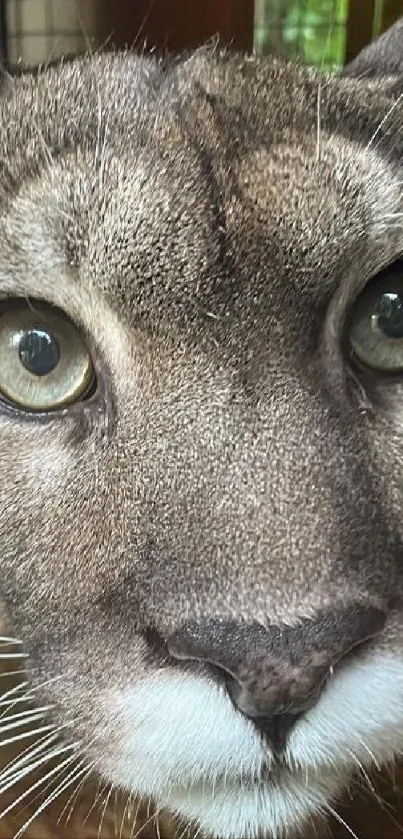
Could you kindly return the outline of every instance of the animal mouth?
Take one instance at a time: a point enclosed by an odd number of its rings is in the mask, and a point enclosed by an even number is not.
[[[213,778],[202,778],[191,781],[187,784],[174,784],[168,788],[169,795],[177,797],[187,796],[190,794],[204,796],[210,791],[214,796],[220,792],[224,793],[229,790],[232,792],[261,791],[267,793],[272,789],[280,787],[286,778],[294,774],[284,766],[276,765],[275,767],[263,766],[258,773],[244,774],[233,775],[229,776],[224,773],[219,774]]]

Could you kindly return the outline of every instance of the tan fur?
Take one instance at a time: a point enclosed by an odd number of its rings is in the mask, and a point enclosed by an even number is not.
[[[293,667],[271,650],[281,678],[306,682],[304,702],[321,667],[324,675],[353,644],[355,627],[367,615],[375,621],[360,641],[374,634],[370,654],[402,656],[402,378],[351,377],[343,343],[349,310],[367,281],[402,252],[401,224],[390,221],[402,213],[403,108],[398,74],[378,78],[325,78],[304,68],[207,49],[171,64],[129,54],[90,57],[13,80],[4,76],[0,98],[0,294],[41,299],[62,308],[85,334],[97,371],[98,389],[92,397],[50,416],[29,416],[5,408],[0,410],[0,466],[1,596],[10,632],[24,641],[28,676],[39,701],[53,706],[48,719],[64,726],[65,742],[80,741],[80,753],[108,778],[127,743],[127,719],[119,698],[151,677],[163,680],[203,677],[203,664],[179,663],[168,655],[166,641],[187,623],[215,619],[278,627],[292,639]],[[262,691],[267,697],[272,663],[268,654],[259,669]],[[307,638],[321,636],[319,649],[301,648],[307,619]],[[242,674],[253,666],[245,653]]]

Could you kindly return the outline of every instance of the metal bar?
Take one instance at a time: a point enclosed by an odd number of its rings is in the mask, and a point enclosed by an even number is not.
[[[7,0],[0,0],[0,62],[3,67],[7,67],[9,62],[8,45],[7,17]]]
[[[376,0],[350,0],[349,5],[347,24],[346,43],[345,60],[347,64],[350,61],[372,40],[375,12]]]
[[[403,4],[402,0],[384,0],[383,4],[382,15],[382,30],[389,28],[398,18],[402,16],[403,12]]]

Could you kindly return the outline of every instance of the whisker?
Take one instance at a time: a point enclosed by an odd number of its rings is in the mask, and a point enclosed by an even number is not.
[[[9,723],[35,715],[41,713],[43,717],[46,714],[42,713],[52,709],[54,707],[50,705],[37,708],[31,708],[24,711],[13,714],[9,714],[10,708],[6,709],[0,717],[4,722],[0,723],[0,735],[2,730],[6,730]]]
[[[6,693],[2,694],[2,700],[6,700],[10,697],[14,695],[14,694],[28,686],[28,682],[22,682],[24,683],[20,683],[7,691]]]
[[[145,822],[139,828],[132,838],[132,839],[136,839],[141,833],[151,822],[155,821],[156,816],[162,811],[160,806],[155,812],[150,815],[151,797],[148,802],[147,811],[147,818]],[[181,835],[179,839],[183,838],[189,827],[186,827],[185,831]]]
[[[0,700],[0,707],[7,706],[8,709],[19,703],[23,703],[29,701],[33,698],[31,694],[27,694],[20,697],[6,699],[2,698]],[[0,718],[7,713],[7,708],[0,716]]]
[[[33,122],[33,129],[38,141],[38,145],[41,149],[44,166],[51,181],[55,179],[58,184],[61,184],[56,173],[56,165],[52,148],[48,144],[40,126],[39,122]],[[53,208],[57,216],[63,219],[66,219],[71,222],[73,220],[71,216],[59,207]]]
[[[356,755],[352,750],[348,749],[346,750],[350,755],[360,771],[367,784],[367,787],[370,789],[374,796],[377,796],[376,790],[371,781],[363,765]]]
[[[0,644],[22,644],[23,642],[19,639],[14,638],[5,636],[0,636]]]
[[[134,831],[136,827],[137,819],[139,811],[141,804],[141,800],[139,801],[137,806],[135,815],[130,836],[130,839],[137,839],[145,827],[149,825],[150,821],[152,821],[154,814],[149,818],[149,812],[151,800],[149,799],[147,810],[147,818],[145,822],[141,825],[139,829],[135,832]]]
[[[401,101],[403,97],[403,93],[398,96],[398,97],[389,109],[377,127],[375,131],[369,141],[366,147],[366,151],[370,149],[375,139],[378,135],[382,129],[384,125],[396,108]]]
[[[113,819],[114,827],[114,833],[115,839],[116,839],[118,828],[117,824],[118,820],[118,814],[117,816],[118,811],[119,791],[119,790],[115,788],[114,793]]]
[[[51,778],[41,789],[37,790],[34,795],[27,799],[23,806],[19,812],[19,819],[25,811],[33,812],[32,811],[33,808],[38,806],[44,799],[44,796],[51,790],[55,791],[55,781],[56,783],[56,788],[59,781],[57,775],[56,778]],[[63,777],[64,773],[61,773]]]
[[[57,739],[58,735],[57,733],[53,733],[50,735],[47,734],[34,744],[29,746],[22,751],[3,768],[0,774],[0,784],[7,778],[9,774],[27,765],[30,760],[45,749],[53,742]]]
[[[59,674],[43,682],[36,686],[31,686],[30,688],[33,692],[37,692],[59,680],[63,678],[63,674]]]
[[[177,839],[184,839],[184,838],[188,832],[188,827],[186,824],[185,827],[182,831],[177,837]]]
[[[7,713],[14,704],[18,703],[31,702],[35,701],[34,693],[63,677],[62,674],[45,681],[36,687],[32,686],[27,680],[18,684],[5,693],[1,695],[0,703],[0,707],[9,706],[0,715],[0,719],[7,717]],[[30,710],[33,712],[51,710],[54,705],[49,705],[33,708]],[[21,690],[25,690],[24,695],[15,697],[16,693],[21,692]],[[0,732],[2,730],[0,725]],[[12,719],[10,716],[8,719]]]
[[[3,732],[5,732],[12,730],[28,723],[44,719],[46,714],[41,713],[37,713],[32,711],[19,715],[15,715],[22,717],[18,720],[10,723],[6,725],[0,725],[0,737]],[[3,744],[0,738],[0,744]],[[28,713],[31,716],[27,716]]]
[[[123,829],[124,824],[126,817],[129,821],[129,805],[131,797],[131,796],[130,792],[127,796],[127,797],[121,820],[120,828],[119,832],[118,839],[122,839]]]
[[[149,18],[154,9],[155,4],[157,0],[151,0],[151,2],[149,3],[144,16],[138,28],[134,40],[133,38],[132,47],[138,44],[139,39],[142,32],[147,24]]]
[[[13,773],[8,781],[0,787],[0,794],[4,794],[9,789],[21,780],[28,774],[34,771],[46,762],[54,759],[67,751],[71,751],[71,747],[65,747],[60,749],[55,749],[49,752],[45,755],[25,767],[22,767],[20,771],[15,771],[14,776]]]
[[[25,671],[23,670],[15,670],[17,671],[12,671],[0,672],[0,678],[12,677],[20,675],[25,675]]]
[[[156,812],[155,817],[155,825],[156,829],[157,839],[161,839],[160,826],[159,816],[159,812]],[[196,837],[193,838],[196,839]]]
[[[25,653],[0,653],[0,660],[13,659],[19,659],[24,658],[25,660],[29,656]]]
[[[26,790],[15,800],[2,811],[0,813],[0,820],[10,813],[22,801],[36,789],[42,785],[51,777],[61,772],[64,767],[72,763],[72,761],[77,759],[76,755],[70,755],[69,757],[56,767],[52,769],[31,786],[30,788]]]
[[[141,800],[139,799],[138,798],[137,805],[137,806],[135,810],[131,815],[132,821],[132,826],[130,835],[130,839],[135,839],[135,833],[134,833],[138,819],[138,816],[141,804]]]
[[[37,809],[33,815],[29,818],[15,835],[12,839],[19,839],[36,818],[54,801],[61,795],[63,791],[69,787],[77,778],[81,774],[87,771],[87,767],[84,767],[81,772],[76,773],[77,766],[73,771],[56,789],[52,794],[48,796],[42,804]],[[74,778],[70,776],[74,774]]]
[[[338,823],[344,827],[353,839],[360,839],[357,835],[348,824],[340,815],[337,811],[333,809],[330,804],[326,803],[325,806],[326,810],[333,816]]]
[[[94,53],[93,47],[92,43],[85,26],[78,4],[76,2],[76,8],[75,12],[78,24],[84,39],[86,50],[90,58],[92,58]]]
[[[20,741],[21,740],[33,737],[40,733],[52,731],[54,730],[54,726],[49,724],[50,725],[43,726],[37,729],[26,731],[19,734],[10,738],[4,739],[0,739],[0,747],[5,747]]]
[[[92,773],[94,769],[94,765],[91,765],[87,772],[78,784],[77,788],[73,792],[69,798],[60,815],[56,823],[59,824],[62,818],[64,813],[71,802],[71,806],[68,814],[65,821],[66,827],[71,817],[78,798],[83,787],[86,782]]]
[[[375,766],[378,771],[380,771],[381,767],[379,763],[375,757],[373,753],[362,739],[360,737],[359,741],[363,748],[366,750]]]
[[[131,821],[133,816],[133,802],[134,796],[133,792],[129,792],[128,798],[127,805],[128,803],[127,817],[128,821]]]
[[[107,782],[101,786],[101,778],[98,783],[98,787],[94,797],[94,801],[83,821],[82,824],[84,826],[88,820],[91,814],[101,798],[108,786]]]
[[[113,785],[111,784],[109,792],[104,803],[101,815],[100,822],[98,830],[98,839],[101,839],[101,835],[102,827],[107,807],[113,790]]]

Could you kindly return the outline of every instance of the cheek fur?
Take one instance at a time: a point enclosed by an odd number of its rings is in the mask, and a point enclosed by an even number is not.
[[[119,755],[107,756],[108,772],[117,783],[145,794],[160,794],[173,784],[187,787],[190,783],[204,779],[210,782],[224,774],[235,779],[244,773],[250,777],[256,776],[264,763],[271,762],[271,755],[265,752],[253,726],[236,712],[224,691],[204,679],[185,675],[179,676],[161,671],[157,677],[146,679],[141,686],[121,691],[109,697],[109,703],[121,726]]]
[[[329,683],[316,707],[311,710],[291,734],[287,754],[288,760],[299,766],[319,767],[334,764],[339,767],[364,765],[369,766],[389,760],[402,754],[403,750],[403,662],[396,657],[383,652],[373,654],[366,660],[358,661],[335,674],[334,678]]]
[[[59,491],[65,482],[67,475],[73,473],[76,465],[77,457],[67,443],[65,432],[61,435],[56,434],[53,426],[28,420],[22,421],[18,430],[14,427],[16,420],[6,418],[0,414],[0,469],[4,475],[3,488],[8,493],[17,492],[20,499],[24,492],[31,497],[33,505],[38,502],[38,498],[46,493]],[[19,506],[24,502],[19,500]]]

